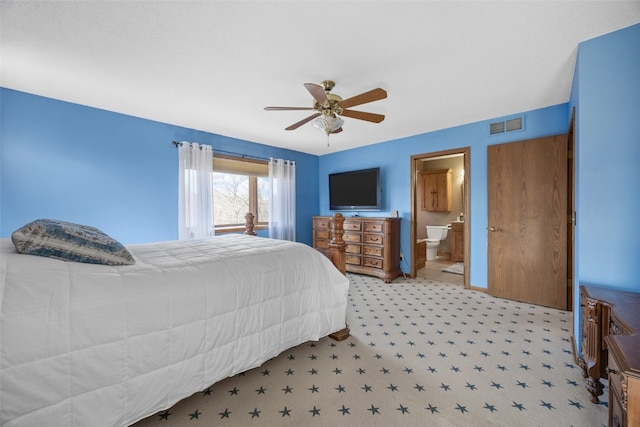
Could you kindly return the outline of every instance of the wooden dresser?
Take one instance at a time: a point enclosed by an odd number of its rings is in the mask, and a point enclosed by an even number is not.
[[[640,426],[640,335],[640,293],[620,291],[590,286],[580,286],[582,318],[581,332],[582,336],[582,355],[579,362],[586,380],[586,388],[592,395],[591,400],[595,403],[599,402],[599,397],[603,392],[603,386],[599,378],[609,378],[609,427],[626,426]]]
[[[346,271],[378,277],[389,283],[396,277],[402,274],[400,267],[400,218],[347,217],[346,216],[343,226],[344,231],[343,239],[346,244]],[[331,238],[330,227],[330,217],[316,215],[313,219],[313,247],[324,252],[328,247]]]

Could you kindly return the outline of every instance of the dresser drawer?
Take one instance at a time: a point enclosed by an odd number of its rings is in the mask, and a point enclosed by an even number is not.
[[[315,238],[318,239],[324,239],[328,240],[330,236],[330,234],[329,230],[320,230],[316,229],[315,232]]]
[[[614,358],[610,351],[608,357],[608,363],[607,367],[609,372],[608,377],[610,390],[618,395],[618,397],[622,397],[622,390],[623,376],[616,362],[615,356]]]
[[[346,261],[346,272],[369,275],[383,279],[385,283],[390,283],[395,278],[402,274],[400,267],[400,231],[401,219],[396,217],[392,218],[350,216],[342,222],[343,233],[341,233],[345,246],[344,258],[340,257]],[[333,248],[331,242],[333,237],[331,217],[319,216],[313,218],[313,246],[323,253],[329,256]]]
[[[365,222],[364,225],[364,231],[367,232],[375,232],[380,233],[384,231],[384,222],[380,221],[381,222]]]
[[[346,247],[346,252],[352,254],[361,254],[361,249],[363,248],[359,245],[347,244]]]
[[[359,256],[358,256],[347,254],[346,257],[346,263],[350,265],[361,265],[361,260],[363,259]]]
[[[608,360],[609,376],[609,403],[608,401],[610,416],[609,425],[616,427],[627,427],[627,412],[625,409],[626,402],[625,401],[625,390],[623,390],[623,376],[615,362],[615,358],[609,354]]]
[[[363,254],[366,255],[381,257],[383,256],[384,248],[379,246],[369,246],[365,245],[363,248]]]
[[[330,227],[330,220],[322,219],[314,219],[313,222],[314,226],[318,229],[320,228],[325,229],[329,229]]]
[[[379,269],[383,269],[383,264],[384,266],[383,260],[378,258],[364,257],[363,260],[363,265],[366,267],[376,268]]]
[[[361,222],[357,222],[345,221],[343,225],[343,229],[346,231],[361,231]]]
[[[622,407],[622,404],[619,397],[616,392],[611,391],[611,399],[608,404],[610,409],[610,426],[615,427],[625,427],[629,424],[626,423],[626,414]]]
[[[363,240],[365,244],[369,244],[384,245],[384,236],[379,234],[364,234],[364,236]]]
[[[362,239],[362,234],[358,233],[351,233],[345,232],[343,236],[343,240],[348,243],[351,242],[361,243]]]
[[[315,248],[322,249],[328,249],[329,245],[328,247],[329,241],[327,240],[316,240],[315,243]]]

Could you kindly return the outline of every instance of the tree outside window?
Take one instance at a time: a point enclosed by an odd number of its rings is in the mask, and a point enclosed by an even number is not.
[[[263,162],[258,164],[254,161],[246,162],[242,160],[225,158],[219,159],[214,158],[213,189],[214,219],[217,232],[236,230],[245,226],[245,216],[247,212],[254,213],[256,228],[262,228],[268,225],[269,217],[268,213],[269,201],[268,166]]]

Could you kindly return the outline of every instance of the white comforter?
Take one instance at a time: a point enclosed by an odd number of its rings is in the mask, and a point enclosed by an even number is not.
[[[125,426],[165,408],[215,382],[259,365],[288,348],[309,340],[316,340],[345,327],[348,280],[319,252],[303,244],[241,235],[229,235],[188,243],[175,241],[128,246],[136,261],[136,265],[115,267],[68,262],[17,253],[9,239],[0,239],[0,422],[1,426]]]

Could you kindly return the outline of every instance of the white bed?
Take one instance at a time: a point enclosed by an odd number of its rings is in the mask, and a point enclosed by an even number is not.
[[[193,242],[167,242],[127,246],[137,263],[129,266],[111,266],[77,263],[17,253],[10,239],[0,239],[0,425],[5,427],[46,426],[126,426],[167,407],[215,382],[259,365],[287,349],[309,340],[315,340],[345,328],[348,280],[325,256],[303,244],[243,235],[227,235]]]

